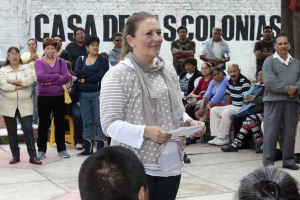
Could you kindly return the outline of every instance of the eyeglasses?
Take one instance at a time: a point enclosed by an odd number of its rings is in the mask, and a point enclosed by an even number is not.
[[[8,56],[14,57],[15,55],[17,57],[21,55],[19,53],[13,54],[9,53]]]
[[[75,34],[75,38],[77,36],[82,36],[86,34],[83,32],[82,32],[80,33]]]
[[[122,42],[122,40],[114,40],[117,42]]]

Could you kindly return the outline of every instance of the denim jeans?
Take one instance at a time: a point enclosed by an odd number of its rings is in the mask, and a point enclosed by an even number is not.
[[[70,114],[74,121],[74,132],[75,130],[74,138],[75,144],[83,144],[83,137],[82,135],[83,127],[82,114],[81,116],[80,106],[75,102],[70,103],[72,104],[66,104],[66,110],[70,112],[71,113],[66,112],[66,114]]]
[[[37,102],[38,90],[38,86],[36,81],[34,81],[31,86],[31,97],[33,100],[33,111],[32,124],[37,124],[38,120],[38,113]]]
[[[80,97],[79,100],[80,104],[80,108],[82,116],[84,132],[84,138],[87,140],[91,141],[94,137],[94,124],[96,125],[97,135],[97,140],[101,140],[105,141],[105,136],[102,130],[102,128],[100,122],[100,100],[99,102],[100,90],[99,92],[87,93],[80,93]]]

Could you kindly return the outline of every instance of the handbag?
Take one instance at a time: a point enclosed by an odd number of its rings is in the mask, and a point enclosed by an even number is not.
[[[236,117],[241,117],[245,115],[251,115],[252,113],[252,109],[255,105],[254,102],[250,102],[246,104],[243,104],[236,115]]]
[[[69,94],[67,89],[65,85],[62,85],[62,86],[64,90],[64,95],[65,103],[68,104],[72,103],[72,101]]]
[[[71,98],[74,102],[79,102],[79,86],[78,79],[76,79],[73,83],[72,88],[71,86],[71,90],[69,94]]]

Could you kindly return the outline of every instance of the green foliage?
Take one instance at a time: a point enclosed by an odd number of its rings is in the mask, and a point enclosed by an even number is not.
[[[4,137],[0,137],[0,144],[9,144],[9,141],[7,136],[2,136]]]

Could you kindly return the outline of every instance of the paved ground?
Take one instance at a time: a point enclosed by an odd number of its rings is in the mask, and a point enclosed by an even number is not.
[[[21,146],[21,162],[14,165],[7,164],[11,158],[11,154],[8,145],[0,145],[0,200],[12,200],[17,199],[28,200],[70,200],[75,200],[80,199],[78,187],[78,174],[81,164],[85,158],[76,157],[77,150],[71,148],[68,144],[67,149],[72,158],[64,159],[56,156],[56,148],[49,148],[47,152],[47,156],[42,165],[36,166],[28,163],[29,158],[26,152],[26,147],[23,143]],[[219,147],[213,147],[206,144],[197,143],[186,148],[186,152],[191,160],[191,164],[185,165],[185,172],[183,173],[177,199],[182,200],[229,200],[233,199],[234,194],[238,187],[240,179],[255,169],[261,167],[261,160],[262,154],[255,154],[253,150],[243,150],[236,153],[225,153],[221,152]],[[300,180],[300,172],[294,171],[283,169],[297,179]],[[282,162],[278,161],[275,166],[281,168]]]

